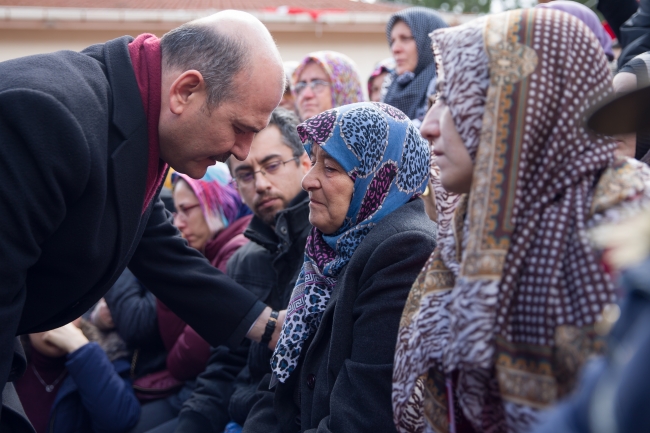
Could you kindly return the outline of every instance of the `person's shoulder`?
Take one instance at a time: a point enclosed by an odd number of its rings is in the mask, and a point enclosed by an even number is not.
[[[392,235],[410,231],[420,232],[426,236],[437,237],[437,224],[430,219],[426,213],[424,207],[424,203],[422,199],[418,198],[401,206],[383,219],[377,225],[370,233],[379,238],[385,240]]]

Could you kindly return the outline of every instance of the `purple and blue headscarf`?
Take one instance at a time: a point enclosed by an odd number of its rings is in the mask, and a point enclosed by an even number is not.
[[[242,217],[251,213],[250,209],[243,203],[236,189],[230,185],[231,176],[226,165],[219,162],[214,166],[208,167],[206,173],[202,179],[198,180],[192,178],[184,174],[176,172],[172,174],[172,183],[175,185],[178,179],[182,179],[188,184],[198,200],[205,220],[210,230],[214,232],[223,224],[223,228],[227,227],[234,221]]]
[[[332,234],[326,235],[314,227],[307,240],[303,266],[290,299],[286,318],[279,341],[271,361],[273,372],[279,381],[284,382],[296,368],[304,342],[316,332],[339,275],[365,237],[378,222],[401,206],[421,195],[425,190],[429,176],[430,156],[428,144],[404,113],[386,104],[369,102],[353,104],[326,111],[298,125],[298,132],[307,152],[311,153],[313,144],[317,144],[340,164],[354,182],[354,188],[349,208],[343,225]]]

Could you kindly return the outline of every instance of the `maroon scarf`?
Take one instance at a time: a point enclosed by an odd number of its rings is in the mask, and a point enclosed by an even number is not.
[[[164,179],[164,175],[167,169],[167,164],[159,158],[159,136],[158,129],[161,101],[161,85],[162,75],[161,66],[162,60],[160,44],[160,39],[151,34],[141,34],[128,45],[129,52],[147,119],[147,125],[149,141],[149,150],[148,167],[144,202],[142,211],[143,215]]]

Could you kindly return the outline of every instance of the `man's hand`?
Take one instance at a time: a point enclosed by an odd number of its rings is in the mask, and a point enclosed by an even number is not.
[[[253,341],[260,342],[265,330],[267,324],[269,320],[272,309],[267,306],[258,318],[246,336]],[[277,319],[277,322],[271,339],[268,346],[272,350],[274,350],[280,335],[281,330],[286,317],[286,310],[281,310]]]
[[[44,333],[43,338],[45,341],[60,348],[69,354],[88,343],[89,341],[80,329],[70,322],[62,327],[51,330]]]

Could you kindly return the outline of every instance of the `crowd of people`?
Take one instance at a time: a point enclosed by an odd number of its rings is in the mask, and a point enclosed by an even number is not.
[[[352,59],[336,51],[315,51],[296,62],[282,62],[266,28],[246,13],[228,11],[181,26],[160,39],[152,35],[117,39],[76,54],[60,53],[0,63],[0,104],[1,170],[9,218],[0,230],[2,257],[0,295],[2,406],[0,430],[10,432],[94,433],[559,432],[638,432],[650,429],[648,362],[650,358],[650,275],[650,120],[650,2],[600,0],[598,7],[623,48],[617,60],[610,36],[593,10],[575,2],[557,0],[530,8],[483,16],[452,28],[431,8],[405,8],[390,17],[385,31],[392,58],[381,60],[365,82]],[[43,75],[46,69],[67,78],[53,87]],[[26,174],[35,182],[19,183]]]

